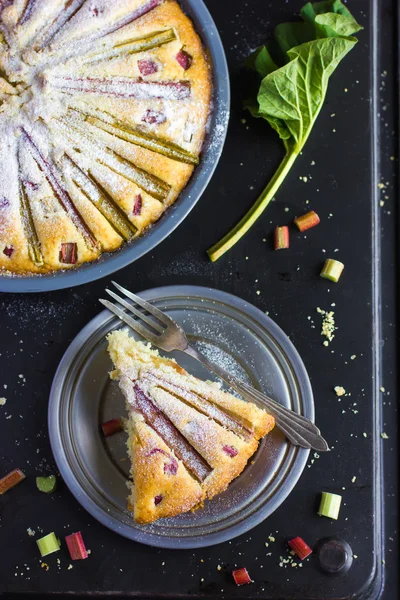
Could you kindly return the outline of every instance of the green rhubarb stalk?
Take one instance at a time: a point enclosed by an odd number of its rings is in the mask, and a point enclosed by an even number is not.
[[[273,177],[251,208],[236,226],[215,245],[208,250],[208,254],[213,263],[217,260],[226,252],[231,248],[247,233],[252,226],[261,215],[275,195],[291,168],[297,157],[299,152],[288,152],[283,159]]]
[[[116,120],[113,124],[103,121],[97,117],[87,116],[85,121],[123,140],[147,149],[177,161],[195,165],[199,164],[199,157],[187,151],[176,144],[137,130]]]
[[[108,50],[97,53],[85,60],[85,62],[91,62],[103,60],[107,60],[124,55],[138,53],[158,47],[173,41],[176,39],[176,35],[173,29],[169,29],[167,30],[154,32],[144,37],[127,41],[113,46],[111,50]]]
[[[20,191],[20,212],[27,240],[29,258],[37,265],[41,267],[44,263],[40,241],[36,230],[34,220],[32,214],[29,198],[26,191],[21,184]]]
[[[137,229],[127,216],[98,181],[80,168],[68,154],[65,154],[62,159],[62,163],[71,179],[74,183],[88,199],[97,209],[119,235],[126,241],[130,241],[136,233]]]
[[[207,251],[211,260],[216,261],[243,237],[264,211],[279,189],[298,156],[303,149],[325,100],[329,78],[345,55],[353,48],[358,40],[352,35],[362,28],[340,0],[327,0],[323,2],[307,3],[301,11],[302,22],[282,23],[275,29],[274,40],[261,47],[249,57],[247,65],[258,74],[257,94],[245,103],[245,107],[256,117],[265,119],[278,134],[283,141],[286,150],[286,154],[273,177],[253,206],[236,226],[221,240]]]

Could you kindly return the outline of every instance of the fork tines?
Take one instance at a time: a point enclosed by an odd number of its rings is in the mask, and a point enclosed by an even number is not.
[[[123,321],[143,337],[156,345],[158,335],[164,332],[169,323],[169,317],[146,301],[113,281],[113,285],[126,297],[131,301],[128,301],[111,290],[106,289],[107,293],[122,306],[126,310],[123,310],[117,305],[105,299],[100,299],[101,303]],[[136,318],[131,318],[130,313]]]

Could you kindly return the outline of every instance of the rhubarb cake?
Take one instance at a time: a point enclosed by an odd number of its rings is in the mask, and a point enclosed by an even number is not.
[[[225,490],[233,479],[239,476],[258,447],[259,440],[274,428],[274,418],[253,404],[239,399],[224,391],[215,383],[201,381],[188,373],[173,360],[164,358],[148,345],[133,339],[126,330],[118,330],[108,334],[108,349],[115,368],[110,377],[117,380],[126,400],[127,411],[128,451],[131,461],[132,484],[128,505],[137,523],[149,523],[161,518],[170,517],[198,508],[206,498],[211,498]]]
[[[122,244],[138,237],[166,211],[186,185],[199,161],[211,105],[212,86],[210,66],[204,49],[191,21],[175,0],[0,0],[0,271],[4,274],[33,275],[71,268],[97,259],[102,253],[117,250]]]

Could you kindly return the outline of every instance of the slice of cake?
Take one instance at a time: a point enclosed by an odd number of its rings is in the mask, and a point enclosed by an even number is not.
[[[257,449],[259,440],[274,428],[274,418],[252,403],[241,400],[221,390],[217,384],[202,381],[189,374],[173,360],[162,357],[148,345],[134,340],[125,330],[111,332],[108,337],[108,349],[115,368],[110,377],[119,381],[119,385],[126,399],[129,416],[128,423],[128,452],[132,462],[131,472],[133,483],[128,505],[137,523],[149,523],[161,518],[177,515],[199,506],[205,498],[211,498],[226,489],[231,481],[243,471],[249,459]]]

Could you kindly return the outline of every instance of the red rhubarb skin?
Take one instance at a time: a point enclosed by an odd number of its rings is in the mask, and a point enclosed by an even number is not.
[[[237,569],[232,572],[233,577],[237,586],[239,586],[252,583],[252,581],[246,568],[239,568],[241,569]]]
[[[304,215],[297,217],[294,221],[300,232],[308,231],[307,230],[314,227],[320,223],[320,219],[318,215],[314,211],[310,211]]]
[[[72,560],[79,560],[88,558],[88,554],[82,537],[81,532],[77,532],[70,535],[65,538],[66,543]]]
[[[288,249],[290,245],[289,238],[289,230],[288,226],[283,226],[281,227],[276,227],[274,234],[274,249],[277,250],[284,249]]]
[[[108,437],[123,430],[123,425],[121,419],[116,418],[106,422],[101,425],[103,433],[105,437]]]
[[[306,558],[311,554],[312,554],[312,550],[301,537],[296,537],[288,542],[289,547],[294,551],[300,560],[304,560]]]
[[[15,469],[9,473],[0,480],[0,495],[2,495],[14,487],[18,484],[25,479],[25,474],[19,469]]]

